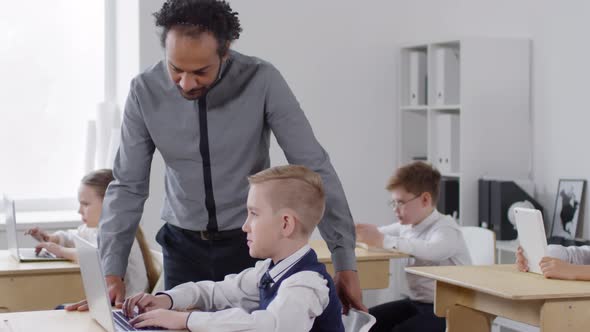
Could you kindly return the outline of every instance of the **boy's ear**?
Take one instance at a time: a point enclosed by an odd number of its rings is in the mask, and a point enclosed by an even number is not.
[[[295,214],[294,214],[292,210],[288,209],[287,209],[283,212],[282,217],[283,225],[282,229],[284,237],[288,237],[290,236],[295,232],[296,228],[297,219]]]
[[[424,205],[431,205],[432,203],[432,195],[428,192],[424,192],[422,195],[424,196],[421,199]]]

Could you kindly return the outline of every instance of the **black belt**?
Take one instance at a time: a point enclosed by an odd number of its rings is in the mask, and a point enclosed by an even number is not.
[[[170,225],[179,230],[183,233],[198,237],[202,240],[206,241],[210,240],[214,241],[223,240],[233,239],[243,237],[245,234],[241,228],[229,230],[221,231],[208,231],[204,230],[198,231],[190,230],[181,228],[177,226]]]
[[[201,240],[214,240],[212,241],[223,240],[232,239],[243,236],[245,233],[240,229],[233,229],[235,230],[217,231],[196,231],[200,234]]]

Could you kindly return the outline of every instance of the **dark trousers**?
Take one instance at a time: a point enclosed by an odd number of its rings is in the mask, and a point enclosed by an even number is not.
[[[446,328],[446,319],[435,316],[433,309],[433,304],[414,301],[408,299],[404,299],[379,305],[369,309],[369,313],[376,318],[376,324],[371,328],[370,332],[400,332],[404,331],[411,332],[444,332]]]
[[[156,237],[157,242],[161,245],[164,259],[165,286],[166,290],[170,289],[180,284],[191,281],[193,282],[205,280],[222,281],[227,274],[238,273],[245,269],[253,266],[257,260],[250,257],[246,239],[246,234],[239,229],[211,234],[183,229],[166,223],[159,231]]]

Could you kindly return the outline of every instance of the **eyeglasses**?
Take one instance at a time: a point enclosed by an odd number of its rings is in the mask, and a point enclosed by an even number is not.
[[[407,204],[412,201],[417,199],[417,198],[421,197],[421,193],[420,195],[416,195],[416,196],[406,201],[390,200],[388,204],[393,210],[396,210],[398,208],[402,208]]]

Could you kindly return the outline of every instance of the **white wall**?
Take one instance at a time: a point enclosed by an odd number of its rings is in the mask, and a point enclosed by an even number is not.
[[[241,52],[260,57],[273,63],[283,74],[297,97],[312,125],[317,138],[328,152],[345,189],[353,217],[358,222],[385,223],[393,216],[387,205],[388,195],[384,188],[386,180],[392,172],[395,164],[395,115],[393,111],[395,87],[394,44],[390,42],[389,13],[396,8],[391,1],[373,1],[371,7],[360,1],[284,1],[238,0],[231,2],[232,8],[238,12],[244,31],[234,47]],[[286,163],[281,150],[274,144],[271,153],[273,164]]]
[[[395,48],[398,43],[470,35],[528,37],[533,40],[533,76],[532,97],[534,129],[534,179],[537,184],[537,196],[551,217],[558,178],[588,178],[590,174],[590,157],[583,145],[590,135],[585,129],[590,117],[585,109],[586,83],[589,73],[590,48],[586,42],[586,34],[590,29],[590,2],[569,0],[557,2],[528,0],[511,1],[457,0],[438,1],[434,0],[313,1],[233,0],[231,6],[239,12],[244,31],[235,48],[242,52],[269,60],[283,73],[308,116],[318,138],[330,154],[334,165],[343,183],[355,221],[383,224],[390,221],[393,213],[386,207],[387,193],[383,190],[384,184],[396,164],[396,87]],[[140,7],[140,68],[144,68],[161,58],[161,53],[150,13],[158,9],[162,0],[142,0]],[[163,162],[157,156],[152,167],[151,196],[147,203],[142,223],[151,239],[160,226],[159,216],[163,195]],[[281,152],[275,145],[272,150],[273,164],[285,163]],[[585,216],[583,236],[590,239],[589,218]],[[588,198],[584,207],[588,212]]]
[[[583,145],[590,137],[587,127],[590,120],[590,114],[585,108],[590,67],[590,47],[584,42],[590,29],[590,3],[582,0],[552,1],[521,0],[517,1],[502,0],[498,1],[430,1],[421,0],[417,1],[397,1],[395,10],[390,13],[391,42],[442,38],[446,36],[469,35],[528,37],[533,41],[532,91],[533,123],[533,174],[537,189],[537,195],[550,219],[553,213],[554,203],[559,178],[590,178],[590,155]],[[590,239],[589,217],[585,216],[583,230],[579,235]],[[590,200],[586,199],[583,209],[588,210]]]

